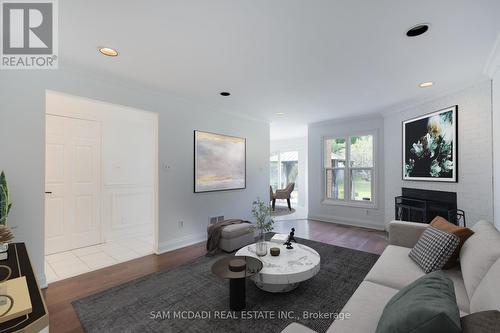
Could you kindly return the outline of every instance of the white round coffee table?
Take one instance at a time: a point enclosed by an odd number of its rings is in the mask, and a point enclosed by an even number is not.
[[[313,249],[307,246],[296,243],[292,243],[293,249],[287,249],[285,245],[272,242],[267,242],[267,254],[259,257],[256,253],[256,244],[252,244],[244,247],[236,252],[235,256],[249,256],[257,258],[263,263],[263,267],[261,271],[252,277],[256,285],[263,290],[270,292],[285,292],[293,290],[298,286],[300,282],[310,279],[320,271],[320,255]],[[271,256],[270,251],[270,247],[278,247],[280,250],[280,256]]]

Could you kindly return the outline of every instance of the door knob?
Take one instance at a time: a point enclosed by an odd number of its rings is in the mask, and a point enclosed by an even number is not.
[[[50,191],[46,191],[45,194],[52,194],[52,192]]]

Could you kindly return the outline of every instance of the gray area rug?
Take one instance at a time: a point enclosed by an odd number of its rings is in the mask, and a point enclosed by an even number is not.
[[[279,332],[292,322],[296,321],[318,332],[325,332],[334,319],[306,319],[303,313],[339,313],[378,258],[378,255],[298,238],[298,242],[314,248],[321,256],[321,268],[318,274],[291,292],[279,294],[268,293],[257,288],[252,281],[247,280],[247,306],[244,313],[234,313],[229,311],[229,283],[214,276],[211,271],[212,264],[227,253],[213,257],[202,257],[168,270],[158,272],[99,293],[73,302],[73,305],[86,332],[212,332],[216,333],[231,332]],[[184,319],[173,317],[180,314],[189,318]]]
[[[271,215],[274,216],[284,216],[292,214],[296,212],[295,208],[292,208],[291,212],[287,206],[276,206],[274,211],[271,212]]]

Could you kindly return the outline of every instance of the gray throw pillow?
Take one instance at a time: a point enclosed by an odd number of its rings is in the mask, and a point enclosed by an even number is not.
[[[422,234],[417,243],[409,253],[409,257],[414,261],[427,273],[442,269],[454,252],[460,243],[460,239],[457,235],[443,231],[432,226],[429,226]]]
[[[460,315],[455,296],[453,283],[441,270],[428,274],[415,281],[398,292],[387,304],[384,309],[375,333],[461,333]]]
[[[462,333],[500,333],[500,312],[496,310],[492,310],[490,311],[484,311],[470,314],[461,318]]]

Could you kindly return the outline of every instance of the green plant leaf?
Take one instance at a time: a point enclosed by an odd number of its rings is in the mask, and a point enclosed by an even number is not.
[[[8,186],[5,174],[3,171],[0,174],[0,222],[1,226],[6,224],[7,217],[12,207],[12,203],[10,202],[10,198]]]

